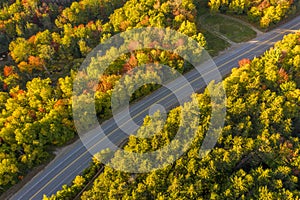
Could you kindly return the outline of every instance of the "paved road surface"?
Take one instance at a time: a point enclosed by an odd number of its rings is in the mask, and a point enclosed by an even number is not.
[[[62,185],[70,183],[74,178],[77,175],[86,168],[91,160],[91,156],[90,154],[80,140],[78,140],[65,152],[57,158],[44,170],[37,175],[12,197],[10,198],[14,200],[42,199],[43,194],[50,195],[61,189]],[[227,53],[217,57],[214,60],[222,76],[226,76],[230,73],[232,68],[237,66],[240,59],[247,58],[253,59],[252,58],[260,55],[268,49],[277,41],[282,39],[284,35],[300,29],[300,16],[293,20],[268,33],[262,35],[254,39]],[[162,88],[149,95],[147,99],[143,99],[131,107],[131,115],[134,119],[134,121],[140,124],[148,111],[149,106],[158,103],[170,108],[176,105],[177,103],[176,99],[171,95],[169,90]],[[102,127],[109,136],[110,140],[116,144],[122,140],[126,135],[119,129],[117,127],[113,119],[111,119],[102,124]],[[98,151],[100,146],[102,149],[109,146],[106,140],[97,134],[97,129],[89,133],[94,138],[90,141],[89,146],[93,147],[92,151]],[[204,88],[206,85],[199,74],[194,70],[185,75],[193,87],[198,90]],[[211,65],[206,65],[201,72],[212,80],[214,79],[216,73],[210,69]],[[182,85],[178,85],[178,90],[184,91],[184,87]]]

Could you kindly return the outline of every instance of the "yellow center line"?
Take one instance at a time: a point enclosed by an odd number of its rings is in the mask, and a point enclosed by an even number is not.
[[[40,192],[46,187],[54,180],[71,166],[77,161],[85,155],[93,148],[101,142],[107,137],[113,134],[117,131],[118,131],[118,127],[117,129],[115,129],[105,137],[100,140],[86,151],[73,161],[61,171],[51,179],[31,197],[30,199],[32,199]],[[279,35],[275,35],[275,36],[261,43],[257,46],[252,49],[250,49],[242,54],[238,56],[240,57],[258,48],[264,44],[267,43],[278,36]],[[237,59],[237,57],[235,57],[226,62],[218,67],[216,68],[218,69],[222,68],[222,67],[231,62]],[[141,113],[147,110],[148,109],[145,109],[141,111],[134,116],[133,119],[137,118]],[[157,102],[157,103],[162,101],[169,97],[169,96],[173,94],[170,94],[166,96],[158,101]],[[202,78],[201,76],[188,83],[190,84]],[[216,69],[213,69],[203,74],[202,76],[207,74],[215,70]],[[177,89],[175,92],[181,89],[187,85],[185,84]],[[291,29],[299,25],[299,23],[289,28]],[[126,122],[121,125],[121,127],[126,124],[129,120],[126,121]],[[284,31],[282,31],[279,33],[284,33]]]

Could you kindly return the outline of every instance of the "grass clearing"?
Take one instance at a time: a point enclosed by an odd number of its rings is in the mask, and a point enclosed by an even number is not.
[[[206,39],[207,43],[207,49],[208,53],[212,56],[216,56],[222,51],[231,46],[230,45],[227,41],[226,41],[220,38],[214,34],[206,30],[201,30],[201,31],[204,35]]]
[[[229,47],[230,47],[230,43],[221,38],[208,29],[206,29],[204,25],[202,23],[203,20],[209,11],[208,7],[207,6],[206,7],[207,3],[203,1],[199,1],[199,3],[197,6],[197,13],[196,22],[197,30],[202,33],[205,37],[207,43],[207,47],[206,49],[211,56],[216,56],[222,51],[223,51]]]
[[[225,36],[232,41],[237,43],[241,42],[248,41],[256,37],[256,32],[250,28],[234,20],[229,19],[218,15],[207,15],[204,20],[203,18],[203,23],[212,30],[220,33]]]

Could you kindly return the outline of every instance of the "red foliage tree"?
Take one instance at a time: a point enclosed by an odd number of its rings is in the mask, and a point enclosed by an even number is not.
[[[250,64],[251,62],[251,60],[247,58],[245,58],[239,61],[239,67],[242,67],[246,65],[246,64]]]
[[[289,79],[288,75],[284,69],[282,68],[280,68],[279,72],[278,70],[279,78],[278,82],[279,84],[282,83],[287,82]]]
[[[5,66],[3,70],[5,78],[6,77],[7,77],[13,73],[13,67],[9,66]]]

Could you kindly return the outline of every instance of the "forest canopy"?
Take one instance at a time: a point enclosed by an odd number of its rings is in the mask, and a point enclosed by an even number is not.
[[[281,1],[273,0],[258,0],[254,1],[250,0],[208,0],[208,4],[212,13],[216,13],[218,12],[231,14],[236,15],[246,15],[249,21],[258,24],[262,28],[267,28],[283,20],[289,16],[294,14],[299,11],[300,5],[300,0],[279,0]]]
[[[286,35],[283,40],[276,43],[274,47],[264,53],[263,57],[240,61],[240,67],[233,69],[231,74],[223,82],[226,90],[227,100],[227,113],[225,127],[220,131],[221,135],[215,148],[204,158],[199,158],[199,151],[208,126],[210,115],[210,95],[207,89],[201,94],[197,95],[199,105],[202,115],[193,144],[189,150],[173,164],[161,169],[147,173],[137,174],[122,172],[107,166],[94,182],[92,188],[84,192],[80,199],[216,199],[298,199],[300,195],[299,191],[300,165],[299,155],[300,145],[299,141],[300,127],[300,33]],[[165,123],[163,130],[157,133],[150,138],[140,138],[132,135],[124,149],[130,152],[147,152],[156,150],[168,144],[172,139],[178,127],[180,109],[187,109],[183,106],[171,110]],[[143,126],[137,131],[137,136],[145,134],[145,130],[151,129],[164,122],[146,116]],[[54,195],[49,199],[60,199],[72,197],[71,188],[80,187],[77,182],[73,182],[72,187],[64,186],[63,190]],[[122,159],[117,152],[114,157],[118,162],[122,163]]]
[[[118,0],[111,1],[101,0],[59,1],[17,0],[0,4],[0,26],[1,44],[7,44],[1,48],[9,54],[9,59],[4,64],[0,63],[1,68],[0,119],[0,183],[1,193],[9,188],[20,180],[34,167],[43,163],[51,157],[51,150],[55,147],[64,145],[72,140],[76,135],[72,117],[72,88],[73,80],[81,63],[93,48],[103,41],[115,34],[134,28],[151,26],[166,27],[176,30],[196,39],[201,46],[206,46],[206,39],[195,24],[196,8],[192,0],[185,0],[181,2],[164,0],[158,2],[151,0],[130,0],[126,1]],[[95,96],[97,114],[100,122],[111,116],[110,103],[110,95],[115,84],[123,74],[139,65],[154,62],[164,62],[180,72],[186,71],[184,60],[169,51],[147,50],[134,51],[121,57],[112,64],[108,73],[100,77]],[[154,86],[141,88],[134,98],[138,98],[158,88]]]
[[[76,137],[72,114],[72,93],[73,81],[81,64],[87,56],[98,44],[119,33],[139,27],[155,27],[168,28],[182,33],[194,39],[204,48],[211,46],[206,35],[211,36],[197,21],[200,1],[186,0],[50,0],[0,0],[0,52],[1,56],[0,69],[0,195],[21,180],[35,167],[44,163],[52,157],[53,151],[56,147],[66,145]],[[228,97],[226,125],[221,131],[222,135],[215,149],[202,161],[198,156],[200,145],[205,134],[210,116],[210,100],[208,91],[194,96],[200,101],[199,107],[203,115],[198,126],[197,135],[191,149],[171,166],[146,174],[135,175],[116,171],[108,167],[104,167],[104,172],[97,178],[92,187],[82,195],[82,199],[118,199],[122,198],[141,199],[149,198],[168,199],[219,198],[224,197],[234,199],[269,197],[283,199],[293,199],[299,196],[299,186],[300,162],[298,153],[300,148],[298,139],[300,127],[299,115],[300,79],[300,34],[296,33],[287,36],[261,57],[253,60],[245,59],[239,62],[240,66],[224,81]],[[141,64],[154,63],[162,63],[181,73],[189,71],[191,66],[182,58],[173,52],[151,49],[141,49],[123,55],[112,63],[104,75],[100,77],[95,90],[95,104],[98,120],[101,122],[111,117],[111,94],[115,85],[124,74]],[[245,0],[211,0],[206,2],[213,14],[219,12],[244,17],[264,28],[275,25],[298,11],[299,1],[295,0],[274,1],[270,0],[249,1]],[[170,141],[178,124],[178,114],[181,109],[190,109],[186,107],[178,107],[170,111],[164,130],[148,140],[130,137],[125,149],[129,151],[140,152],[157,149]],[[103,165],[96,161],[83,174],[75,179],[70,187],[65,186],[53,199],[72,199]],[[142,87],[131,97],[133,102],[158,88],[155,84],[147,87]],[[140,131],[156,126],[147,117]],[[136,75],[135,79],[149,79],[153,77]],[[84,95],[86,90],[77,96]]]

